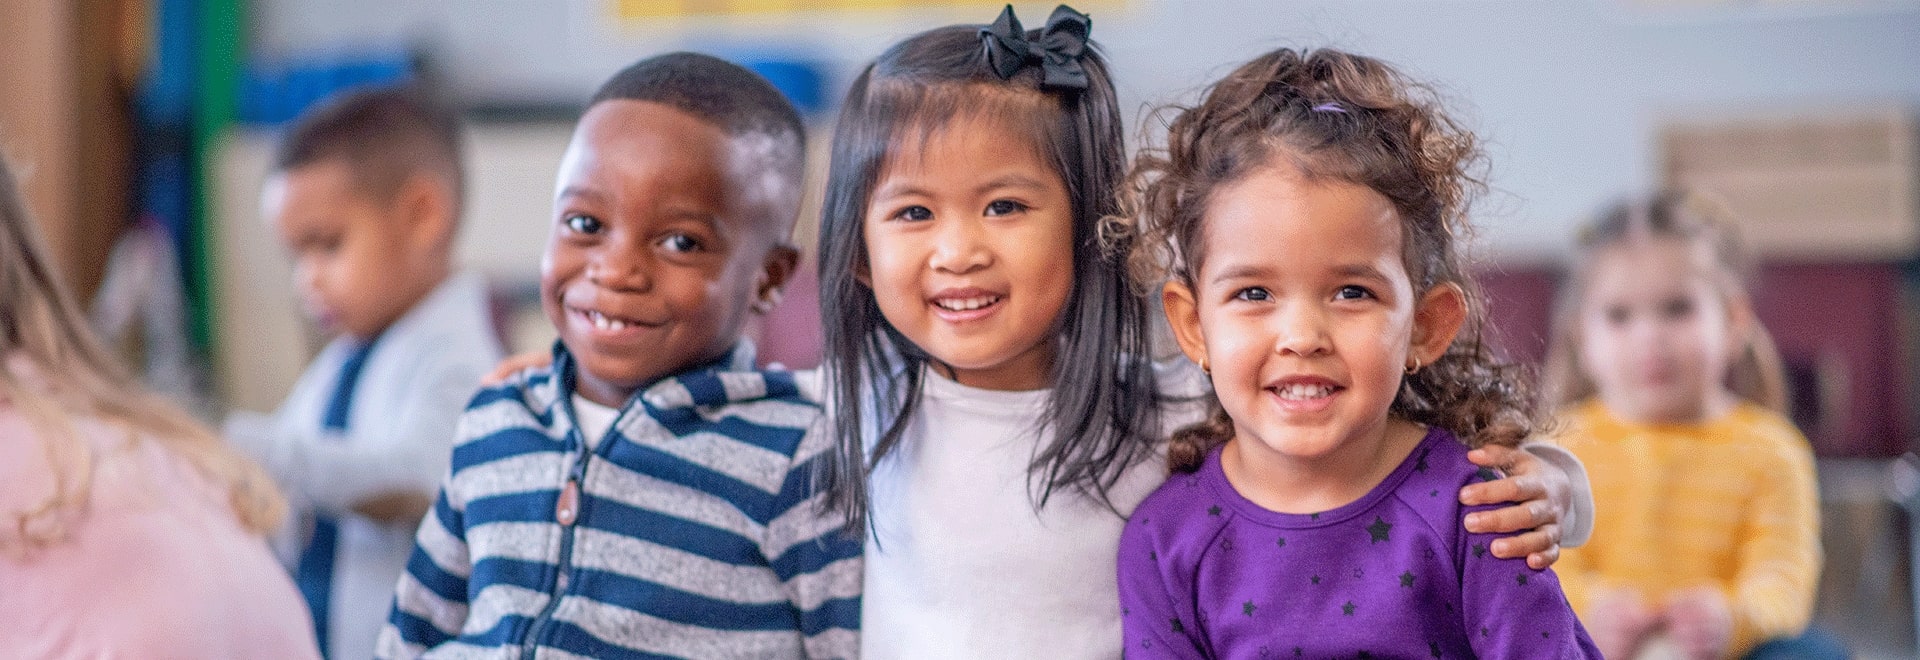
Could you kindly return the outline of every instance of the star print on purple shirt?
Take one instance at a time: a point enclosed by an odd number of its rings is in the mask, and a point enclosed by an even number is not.
[[[1467,534],[1461,521],[1468,512],[1497,507],[1463,507],[1456,497],[1461,486],[1496,477],[1466,460],[1467,448],[1445,430],[1433,429],[1391,474],[1358,501],[1309,516],[1268,511],[1238,494],[1224,476],[1217,447],[1194,474],[1176,474],[1135,510],[1122,537],[1118,565],[1126,656],[1130,658],[1597,658],[1601,657],[1570,608],[1552,571],[1530,570],[1523,559],[1497,559],[1487,549],[1497,535]]]

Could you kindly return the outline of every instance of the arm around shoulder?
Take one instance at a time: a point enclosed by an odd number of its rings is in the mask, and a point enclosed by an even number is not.
[[[864,539],[843,529],[845,520],[824,508],[825,493],[817,490],[815,474],[830,457],[830,434],[822,419],[816,418],[799,444],[788,467],[778,509],[769,520],[761,540],[761,550],[795,610],[808,658],[858,658]]]

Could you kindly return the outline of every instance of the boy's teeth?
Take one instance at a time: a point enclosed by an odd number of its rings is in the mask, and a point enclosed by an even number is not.
[[[627,322],[609,317],[596,311],[586,311],[588,316],[597,329],[608,331],[614,331],[623,330],[629,326]]]
[[[1295,384],[1278,389],[1279,396],[1284,399],[1309,399],[1326,397],[1333,393],[1334,387],[1326,385],[1317,385]]]
[[[981,308],[992,304],[1000,300],[996,295],[979,297],[956,299],[939,299],[935,301],[937,305],[952,311],[968,311]]]

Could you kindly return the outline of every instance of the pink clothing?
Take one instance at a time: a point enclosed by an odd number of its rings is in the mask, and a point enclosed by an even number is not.
[[[317,658],[317,645],[302,599],[263,541],[241,527],[223,493],[185,461],[150,440],[132,441],[128,431],[92,420],[76,420],[73,432],[93,450],[93,481],[87,507],[67,520],[67,536],[51,545],[23,552],[16,526],[18,513],[44,503],[54,487],[45,441],[17,408],[0,400],[0,646],[10,658]]]

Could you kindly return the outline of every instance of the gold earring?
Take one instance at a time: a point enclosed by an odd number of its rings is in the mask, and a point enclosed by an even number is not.
[[[1412,357],[1412,364],[1406,367],[1405,372],[1408,375],[1412,375],[1418,372],[1422,365],[1420,358],[1417,355]]]
[[[1204,356],[1199,359],[1199,366],[1205,374],[1210,376],[1211,372],[1210,371],[1208,359]]]

